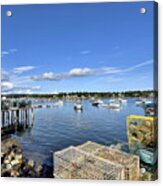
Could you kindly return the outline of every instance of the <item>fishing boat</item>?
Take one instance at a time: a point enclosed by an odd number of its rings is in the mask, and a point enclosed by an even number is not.
[[[105,108],[109,108],[109,104],[102,103],[104,104],[100,104],[99,106]]]
[[[145,116],[155,116],[156,114],[156,108],[152,107],[146,107],[145,110]]]
[[[119,99],[120,103],[127,103],[127,100],[125,99],[119,98],[118,101]]]
[[[114,103],[118,101],[119,100],[114,99],[110,99],[109,102],[110,103]]]
[[[151,102],[153,101],[149,101],[145,103],[143,107],[144,107],[146,117],[147,116],[155,116],[157,112],[157,103]]]
[[[110,103],[109,104],[109,108],[114,109],[119,109],[121,105],[119,102],[112,102]]]
[[[57,102],[58,106],[63,106],[64,102],[61,100],[60,100]]]
[[[136,105],[143,105],[144,104],[146,100],[142,98],[138,98],[135,102]]]
[[[77,101],[74,105],[74,109],[77,111],[79,111],[83,110],[83,105],[82,107],[81,101]]]
[[[94,102],[95,100],[95,98],[93,97],[90,98],[90,103]]]
[[[144,98],[138,98],[140,99],[136,100],[135,104],[138,105],[142,105],[140,106],[146,107],[151,106],[155,104],[154,101],[145,99],[146,98],[142,99]]]
[[[95,100],[92,102],[93,107],[94,106],[98,106],[103,104],[103,101],[99,99]]]
[[[53,105],[57,107],[58,106],[63,106],[64,102],[61,100],[58,101]]]

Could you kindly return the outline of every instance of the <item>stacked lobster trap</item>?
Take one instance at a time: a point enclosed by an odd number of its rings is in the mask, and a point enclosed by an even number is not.
[[[57,178],[80,179],[97,179],[118,180],[139,180],[139,160],[138,156],[130,155],[119,150],[108,147],[94,143],[90,141],[86,143],[77,147],[71,146],[68,148],[54,153],[54,177]]]

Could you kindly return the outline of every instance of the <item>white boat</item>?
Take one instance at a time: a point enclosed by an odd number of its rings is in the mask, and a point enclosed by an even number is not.
[[[148,105],[149,104],[153,104],[153,101],[147,100],[146,100],[144,104]]]
[[[95,100],[92,102],[93,107],[94,106],[98,106],[103,104],[103,101],[99,99]]]
[[[134,103],[137,105],[142,105],[144,103],[140,100],[138,100]]]
[[[64,102],[61,100],[57,101],[54,105],[55,106],[63,106]]]
[[[140,98],[134,102],[136,103],[134,104],[139,105],[143,105],[144,104],[146,100],[142,98]]]
[[[110,108],[110,111],[113,112],[119,112],[120,110],[120,108]]]
[[[93,97],[91,97],[90,100],[91,103],[95,101],[95,98]]]
[[[60,100],[57,102],[59,106],[63,106],[64,102],[61,100]]]
[[[74,109],[78,111],[81,110],[83,110],[83,107],[81,103],[75,103],[74,105]]]
[[[117,101],[116,99],[111,99],[110,98],[109,103],[113,103]]]
[[[118,101],[119,99],[120,103],[127,103],[127,100],[125,99],[119,98]]]
[[[136,100],[135,104],[138,105],[143,105],[152,104],[153,102],[152,101],[140,98],[141,99]]]
[[[83,108],[82,104],[80,100],[77,100],[75,104],[74,102],[74,108],[76,111],[80,111],[84,109]]]
[[[121,103],[116,102],[112,102],[110,103],[109,104],[109,108],[114,109],[119,109],[121,105],[119,104]]]
[[[109,104],[101,104],[98,106],[105,108],[109,108]]]

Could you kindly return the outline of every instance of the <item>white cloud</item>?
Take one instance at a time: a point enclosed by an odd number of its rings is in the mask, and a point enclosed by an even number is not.
[[[42,89],[38,86],[34,87],[16,87],[13,89],[2,93],[10,93],[23,94],[27,94],[38,93],[38,90]]]
[[[86,76],[91,74],[92,72],[93,71],[89,68],[73,68],[75,69],[71,69],[68,73],[69,76]]]
[[[35,69],[35,67],[33,66],[20,66],[22,67],[17,67],[13,69],[13,72],[17,74],[18,74],[28,71]]]
[[[13,48],[8,50],[12,53],[17,52],[17,49],[15,48]]]
[[[2,51],[2,55],[8,55],[10,53],[7,51]]]
[[[47,72],[43,74],[43,79],[52,80],[50,79],[55,79],[56,77],[56,75],[52,72]]]
[[[32,87],[27,86],[17,85],[12,82],[8,81],[5,82],[5,81],[1,83],[1,85],[2,93],[7,92],[14,92],[18,93],[19,92],[23,93],[28,92],[37,91],[41,89],[41,87],[39,86],[30,86]]]
[[[90,76],[97,76],[104,75],[100,79],[105,78],[106,81],[115,82],[124,80],[122,78],[118,78],[117,74],[118,75],[128,73],[140,68],[142,68],[145,66],[153,64],[153,60],[149,60],[142,63],[140,63],[124,69],[119,69],[115,67],[92,68],[85,67],[83,68],[73,68],[66,72],[57,73],[51,72],[46,72],[40,75],[29,76],[25,76],[21,74],[21,73],[35,69],[35,67],[33,66],[25,66],[17,67],[13,69],[10,71],[6,71],[2,69],[1,77],[2,81],[1,85],[3,93],[8,92],[10,92],[17,93],[18,91],[23,93],[28,92],[36,92],[40,90],[42,88],[39,86],[32,86],[35,80],[36,81],[45,81],[43,80],[52,81],[56,81],[73,78],[87,77]],[[107,78],[105,75],[108,75]]]
[[[2,83],[1,81],[1,86],[2,90],[6,91],[10,90],[14,88],[14,84],[11,82],[7,81],[3,81]]]
[[[14,73],[14,70],[18,70],[15,72],[22,72],[33,69],[33,67],[29,66],[27,67],[29,68],[20,67],[13,69],[9,71],[2,69],[1,74],[1,87],[2,93],[13,93],[22,92],[22,93],[35,91],[36,92],[40,90],[42,88],[39,86],[34,86],[30,83],[32,83],[31,77],[29,76],[23,76],[19,74],[21,73]]]
[[[148,60],[142,63],[138,63],[140,64],[135,65],[124,70],[126,72],[132,71],[136,69],[144,66],[149,65],[153,63],[153,60]]]
[[[80,52],[80,54],[85,55],[86,55],[92,52],[89,50],[84,50]]]
[[[30,78],[35,81],[49,80],[54,81],[60,80],[67,79],[75,77],[85,77],[89,76],[102,75],[107,74],[109,75],[126,73],[134,70],[145,66],[148,65],[152,64],[154,62],[151,60],[147,61],[146,61],[137,65],[135,65],[125,69],[121,69],[114,67],[108,67],[98,68],[94,69],[85,67],[86,68],[74,68],[67,72],[58,73],[50,72],[46,72],[41,75],[31,76]]]
[[[3,69],[1,71],[1,81],[8,81],[9,79],[9,73]]]
[[[69,70],[71,71],[60,73],[46,72],[41,75],[37,76],[31,76],[31,79],[36,81],[47,80],[51,80],[55,81],[60,80],[67,79],[75,77],[84,77],[97,75],[104,74],[112,74],[119,73],[120,71],[119,69],[113,68],[108,68],[108,67],[106,68],[92,69],[86,67],[84,68],[76,68]]]
[[[15,92],[22,91],[23,94],[25,90],[26,91],[37,91],[41,89],[41,87],[39,86],[33,86],[28,84],[28,86],[26,86],[27,82],[31,82],[31,78],[28,76],[20,76],[13,74],[12,75],[12,71],[10,72],[7,71],[3,69],[2,68],[1,77],[2,75],[1,80],[1,87],[2,93],[7,93],[11,92],[9,93]]]
[[[4,55],[9,55],[9,54],[17,52],[17,49],[13,48],[11,49],[2,51],[1,53],[1,57],[6,56]]]

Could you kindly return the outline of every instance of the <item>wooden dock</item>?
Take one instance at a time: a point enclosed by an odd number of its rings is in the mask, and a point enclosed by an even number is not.
[[[30,127],[33,127],[34,125],[34,108],[32,107],[26,107],[22,108],[16,107],[10,107],[10,108],[5,110],[1,110],[1,135],[3,135],[13,133],[17,131],[24,130]]]

